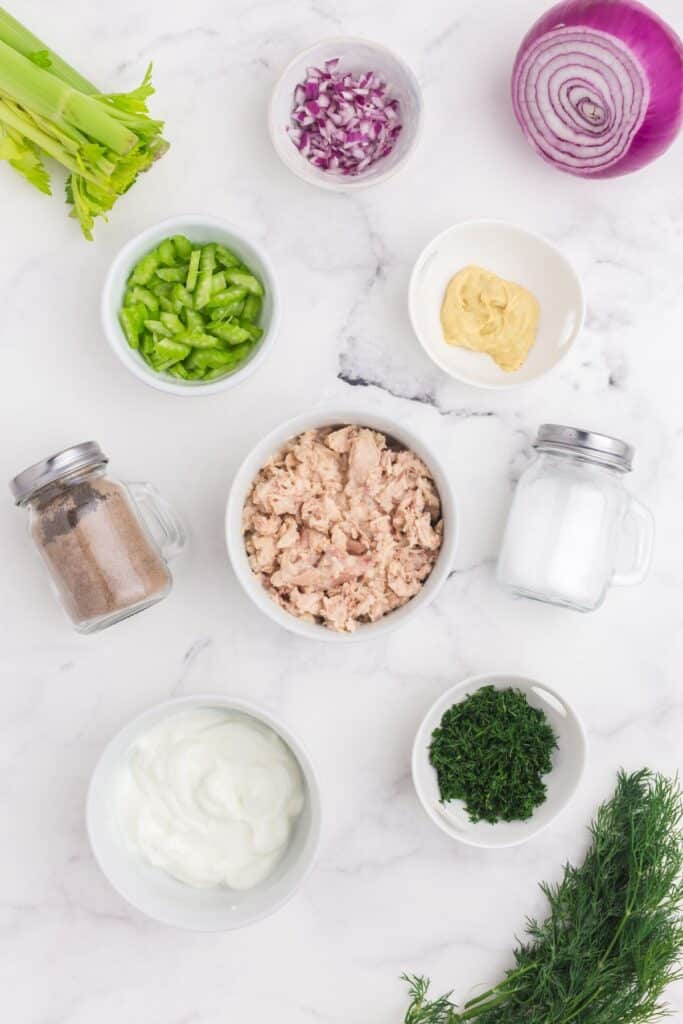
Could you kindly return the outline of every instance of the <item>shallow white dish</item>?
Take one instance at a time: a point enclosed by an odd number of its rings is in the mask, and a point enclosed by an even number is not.
[[[166,393],[184,396],[205,396],[226,390],[247,379],[265,359],[272,347],[279,327],[280,307],[277,283],[271,263],[260,246],[234,226],[220,219],[198,215],[184,215],[167,219],[141,232],[126,243],[114,258],[106,277],[101,302],[101,315],[104,332],[114,352],[127,369],[146,384]],[[118,319],[127,280],[135,264],[147,253],[167,238],[183,233],[193,242],[218,242],[232,249],[260,277],[265,289],[260,325],[265,332],[247,360],[233,371],[218,379],[210,382],[180,380],[169,374],[155,372],[136,351],[129,346]]]
[[[547,374],[565,358],[581,330],[585,315],[585,302],[581,283],[572,265],[557,247],[542,237],[512,224],[493,220],[478,220],[455,224],[433,239],[420,254],[412,272],[409,287],[409,312],[414,331],[424,350],[441,369],[454,378],[477,387],[492,389],[510,389],[526,384]],[[467,265],[478,265],[529,289],[540,302],[540,314],[537,338],[523,366],[517,372],[507,373],[500,369],[490,356],[447,344],[443,337],[440,314],[446,286],[455,273]]]
[[[287,728],[268,713],[245,701],[214,694],[207,694],[169,700],[151,708],[134,719],[112,738],[102,753],[93,773],[87,796],[86,823],[92,851],[104,875],[121,896],[139,911],[162,923],[185,929],[210,932],[236,929],[255,922],[273,913],[287,902],[303,882],[312,867],[318,848],[321,823],[320,795],[314,769],[304,749]],[[139,736],[167,717],[198,708],[217,708],[236,712],[257,720],[276,732],[293,753],[300,766],[305,785],[305,805],[295,825],[289,848],[272,875],[253,889],[239,892],[220,887],[198,889],[177,881],[165,872],[146,863],[127,848],[115,819],[113,790],[131,746]]]
[[[579,717],[563,697],[546,685],[526,677],[499,674],[472,677],[454,686],[441,695],[428,711],[418,729],[412,749],[412,776],[417,795],[426,813],[440,829],[453,838],[472,846],[484,848],[503,848],[518,845],[532,838],[548,826],[567,805],[579,786],[585,767],[587,755],[587,738]],[[492,685],[498,689],[514,687],[522,691],[531,706],[542,709],[557,738],[558,746],[553,753],[553,770],[544,777],[548,796],[527,821],[490,823],[481,821],[475,823],[470,820],[461,801],[453,801],[445,806],[440,801],[437,774],[429,760],[429,748],[433,732],[440,724],[443,714],[456,703],[485,685]]]
[[[352,191],[380,183],[394,174],[405,162],[416,146],[421,133],[423,108],[420,87],[412,70],[402,59],[380,44],[361,38],[341,36],[323,40],[298,54],[285,69],[273,88],[269,109],[269,130],[274,147],[282,162],[296,175],[313,185],[334,191]],[[312,165],[299,151],[290,138],[288,132],[295,88],[306,77],[306,69],[311,66],[321,67],[324,61],[340,56],[340,70],[353,72],[374,71],[380,75],[400,102],[400,112],[403,127],[392,152],[357,176],[344,176],[325,171]]]
[[[239,467],[233,481],[227,503],[225,529],[229,556],[236,575],[244,590],[261,611],[278,624],[303,637],[335,643],[350,643],[375,638],[397,627],[432,601],[445,582],[453,566],[458,536],[458,516],[455,496],[446,472],[436,456],[414,432],[397,421],[359,409],[334,408],[301,415],[275,428],[254,447]],[[403,606],[374,623],[362,624],[352,633],[339,633],[318,624],[304,621],[281,608],[270,597],[250,568],[243,538],[241,524],[244,503],[255,477],[270,456],[276,453],[286,441],[307,430],[327,426],[349,424],[366,426],[394,439],[416,453],[430,469],[440,496],[444,523],[443,542],[435,566],[420,592]]]

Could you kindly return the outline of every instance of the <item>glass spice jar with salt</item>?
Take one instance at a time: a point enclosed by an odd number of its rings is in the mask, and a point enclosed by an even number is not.
[[[624,440],[564,425],[547,424],[540,426],[535,446],[536,456],[520,478],[509,514],[497,567],[497,581],[506,589],[523,596],[585,612],[597,609],[604,600],[610,585],[631,585],[643,581],[651,563],[654,529],[651,513],[624,488],[623,479],[632,468],[633,450]],[[632,550],[629,565],[624,552],[629,536]]]

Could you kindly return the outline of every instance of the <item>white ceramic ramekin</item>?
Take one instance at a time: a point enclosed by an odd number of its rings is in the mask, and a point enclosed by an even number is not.
[[[425,811],[435,825],[452,838],[471,846],[483,848],[505,848],[521,844],[543,831],[566,807],[579,787],[587,762],[587,740],[584,728],[577,714],[562,696],[546,685],[529,678],[510,674],[493,674],[468,678],[445,691],[428,710],[417,731],[412,752],[412,776],[417,795]],[[499,689],[515,688],[522,691],[530,705],[541,709],[557,738],[557,747],[553,752],[551,772],[543,777],[547,790],[546,799],[526,821],[472,822],[460,800],[441,804],[437,775],[428,757],[433,731],[438,727],[445,712],[455,704],[487,684]]]
[[[429,242],[416,261],[409,284],[409,314],[415,334],[426,353],[443,371],[453,378],[479,388],[502,390],[520,387],[541,378],[558,366],[569,353],[581,330],[585,315],[585,302],[581,282],[571,263],[558,247],[543,237],[513,224],[494,220],[477,220],[454,224]],[[460,270],[469,265],[480,266],[531,291],[539,301],[540,315],[536,340],[523,366],[515,372],[504,372],[488,354],[470,351],[445,343],[440,318],[441,308],[447,283]]]
[[[269,129],[274,148],[285,166],[304,181],[328,190],[350,192],[383,182],[399,170],[417,146],[422,129],[423,107],[420,87],[412,70],[401,58],[380,44],[362,38],[350,37],[333,37],[319,42],[297,55],[285,69],[273,88],[269,110]],[[400,102],[402,130],[391,153],[356,176],[344,176],[325,171],[311,164],[294,145],[287,131],[289,125],[295,87],[306,78],[306,69],[311,66],[321,67],[325,61],[340,57],[340,70],[356,72],[371,71],[377,72]]]
[[[321,802],[315,771],[304,748],[282,723],[270,714],[246,701],[217,694],[205,694],[169,700],[151,708],[128,723],[106,746],[94,770],[87,795],[86,824],[93,853],[104,875],[121,896],[139,911],[162,923],[189,930],[212,932],[236,929],[258,921],[282,907],[302,884],[312,867],[318,849],[321,824]],[[223,887],[197,889],[185,884],[145,862],[128,849],[121,835],[114,808],[114,790],[130,749],[137,738],[161,721],[173,715],[200,708],[217,708],[253,718],[273,730],[289,748],[299,764],[305,782],[305,801],[303,810],[296,823],[289,847],[272,875],[253,889],[239,892]]]
[[[273,267],[261,246],[235,226],[217,218],[199,215],[184,215],[167,219],[150,227],[129,240],[117,254],[106,276],[101,302],[101,316],[105,334],[114,352],[127,369],[145,383],[163,392],[183,396],[205,396],[226,390],[249,378],[266,358],[274,343],[278,331],[280,316],[280,303],[277,283]],[[176,234],[184,234],[193,242],[218,242],[232,249],[260,278],[264,286],[263,310],[260,325],[265,332],[246,361],[230,373],[214,381],[184,381],[165,373],[157,373],[128,344],[118,319],[127,280],[132,269],[139,259],[166,239]]]
[[[274,621],[292,632],[310,639],[341,643],[357,642],[378,637],[399,626],[431,602],[445,582],[453,566],[458,536],[458,515],[455,495],[446,471],[432,449],[412,430],[396,420],[356,408],[332,408],[304,414],[288,421],[272,431],[251,450],[237,471],[230,490],[226,512],[226,540],[232,566],[242,587],[258,608]],[[435,565],[421,591],[406,604],[374,623],[362,624],[352,633],[339,633],[318,624],[304,621],[282,609],[271,598],[251,570],[246,553],[241,524],[244,503],[255,477],[270,456],[276,453],[286,441],[307,430],[327,426],[350,424],[365,426],[389,436],[416,453],[430,469],[441,499],[444,526],[443,543]]]

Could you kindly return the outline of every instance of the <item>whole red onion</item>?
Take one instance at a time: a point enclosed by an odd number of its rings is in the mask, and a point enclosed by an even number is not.
[[[653,12],[635,0],[566,0],[547,11],[524,37],[515,62],[512,77],[512,97],[515,114],[529,141],[543,158],[567,173],[589,177],[610,177],[633,171],[652,161],[671,145],[679,130],[683,116],[683,43],[673,30]]]

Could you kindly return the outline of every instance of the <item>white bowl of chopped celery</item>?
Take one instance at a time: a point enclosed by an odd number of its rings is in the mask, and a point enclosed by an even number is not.
[[[260,246],[234,226],[219,219],[196,215],[185,215],[164,220],[133,237],[117,254],[107,274],[102,297],[101,312],[105,334],[115,354],[128,370],[144,383],[167,393],[185,396],[210,395],[231,387],[249,377],[265,359],[274,342],[279,322],[279,296],[273,268]]]

